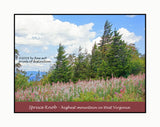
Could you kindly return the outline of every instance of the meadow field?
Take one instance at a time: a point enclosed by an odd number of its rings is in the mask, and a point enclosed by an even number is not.
[[[42,85],[37,85],[31,86],[25,89],[18,89],[15,93],[15,101],[17,102],[21,101],[30,102],[87,102],[91,101],[102,102],[144,102],[145,100],[145,73],[137,75],[131,75],[126,78],[122,77],[118,78],[111,77],[113,78],[105,80],[104,79],[100,80],[79,81],[76,83],[71,82],[65,83],[63,83],[59,82],[50,84]]]

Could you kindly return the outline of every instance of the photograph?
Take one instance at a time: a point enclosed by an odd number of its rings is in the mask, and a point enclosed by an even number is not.
[[[146,113],[146,14],[14,14],[14,112],[78,112],[129,112]]]

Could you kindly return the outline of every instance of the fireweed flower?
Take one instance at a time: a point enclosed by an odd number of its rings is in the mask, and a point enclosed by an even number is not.
[[[122,98],[122,94],[119,94],[119,97]]]
[[[124,85],[123,88],[120,89],[120,93],[125,93],[125,91],[126,87]]]
[[[101,96],[105,102],[106,100],[104,99],[108,97],[106,96],[110,96],[111,100],[110,98],[111,101],[113,97],[111,94],[113,94],[122,99],[125,98],[126,93],[127,95],[126,97],[134,99],[135,99],[136,102],[138,97],[139,98],[141,97],[144,101],[145,89],[145,73],[144,75],[130,76],[127,78],[122,77],[118,78],[116,78],[112,77],[111,79],[103,80],[92,80],[92,79],[89,81],[80,81],[80,80],[76,83],[71,82],[71,81],[67,83],[58,82],[56,83],[52,83],[52,85],[47,84],[45,85],[31,86],[25,89],[26,90],[21,89],[17,90],[17,92],[15,94],[16,101],[47,101],[49,98],[49,101],[74,101],[74,98],[81,98],[81,94],[83,95],[84,93],[87,97],[88,95],[85,94],[88,92],[93,92],[93,94],[97,94],[97,98],[94,98],[98,100],[99,96],[101,99]],[[137,94],[137,92],[134,88],[138,86],[139,88],[143,94]],[[132,93],[127,93],[126,90],[126,89],[130,91]],[[114,91],[119,91],[119,93],[117,92]],[[75,96],[72,95],[76,94],[75,95]],[[82,100],[83,102],[83,97]]]
[[[123,92],[123,88],[121,88],[120,90],[121,94]]]
[[[33,93],[31,93],[32,100],[34,97],[35,99],[35,94]]]
[[[19,99],[19,93],[15,93],[17,99],[18,97]]]
[[[115,95],[118,95],[117,91],[116,93],[115,91]]]

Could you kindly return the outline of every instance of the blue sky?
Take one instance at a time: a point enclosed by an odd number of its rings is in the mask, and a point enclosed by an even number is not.
[[[21,56],[30,56],[32,57],[37,56],[42,57],[47,57],[47,59],[51,61],[51,63],[43,64],[27,64],[22,63],[22,69],[26,71],[38,71],[36,70],[44,71],[48,71],[50,65],[55,62],[55,57],[57,53],[58,44],[61,43],[66,47],[66,53],[76,53],[80,45],[84,49],[86,48],[89,54],[91,51],[92,47],[95,42],[98,43],[103,33],[105,21],[108,20],[112,25],[112,30],[117,29],[122,35],[122,39],[126,41],[126,43],[134,43],[140,53],[145,54],[145,15],[16,15],[15,20],[15,46],[19,51]]]

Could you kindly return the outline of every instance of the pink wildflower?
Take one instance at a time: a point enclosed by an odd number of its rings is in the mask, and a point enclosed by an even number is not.
[[[16,98],[19,98],[19,93],[16,93]]]
[[[120,99],[122,96],[122,94],[119,94]]]
[[[125,93],[125,91],[126,87],[124,85],[123,88],[120,89],[120,93]]]
[[[115,91],[115,95],[118,95],[117,91],[116,93]]]
[[[32,99],[36,96],[34,95],[36,94],[32,93],[31,94]]]

